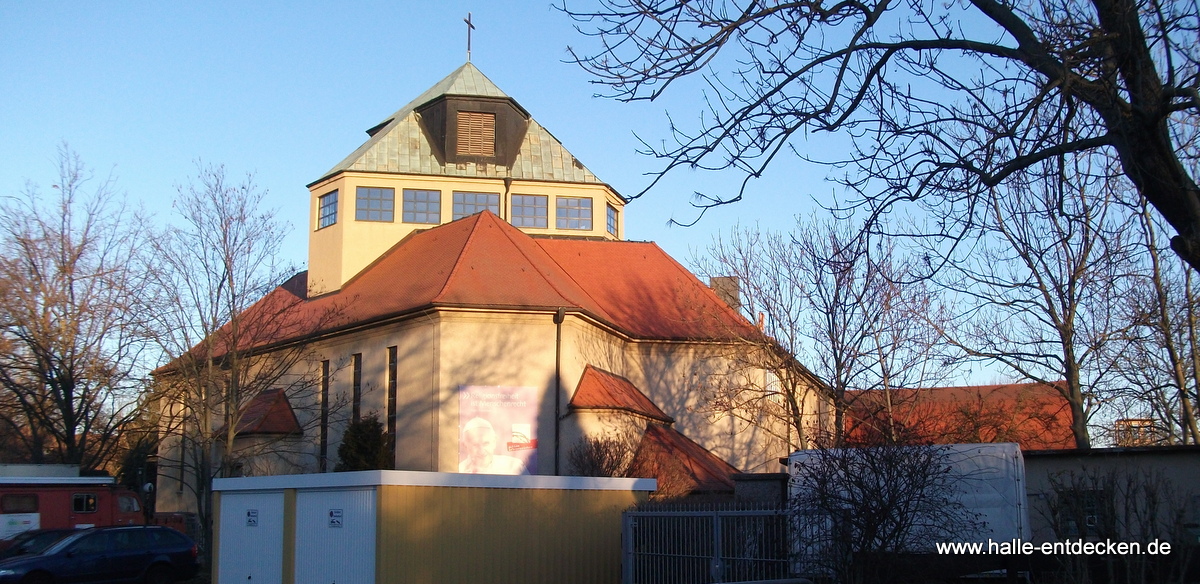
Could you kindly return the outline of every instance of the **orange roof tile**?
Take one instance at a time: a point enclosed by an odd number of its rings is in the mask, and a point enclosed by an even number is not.
[[[1032,383],[931,388],[914,390],[892,390],[893,419],[907,439],[937,443],[960,442],[1016,442],[1025,450],[1075,448],[1075,443],[1071,428],[1071,414],[1069,404],[1054,384]],[[870,441],[881,436],[888,423],[882,392],[864,392],[851,406],[845,421],[849,438]]]
[[[734,488],[733,475],[739,473],[737,469],[682,434],[667,426],[653,423],[648,425],[634,456],[628,476],[655,478],[659,481],[659,491],[671,495],[723,492],[732,492]]]
[[[642,338],[707,338],[726,339],[758,335],[758,329],[717,297],[712,290],[652,242],[602,241],[574,239],[537,239],[538,243],[552,256],[565,272],[586,291],[611,322],[633,335]]]
[[[300,274],[259,301],[245,313],[244,323],[257,322],[238,344],[244,348],[261,347],[360,325],[438,306],[554,310],[561,308],[582,312],[637,338],[680,340],[728,340],[761,334],[751,323],[725,304],[712,291],[653,243],[533,238],[487,211],[409,235],[335,292],[308,299],[302,285],[305,274]],[[217,341],[212,355],[223,355],[226,345]]]
[[[302,430],[288,399],[281,389],[271,389],[262,392],[255,396],[243,411],[236,430],[238,436],[274,434],[301,434]]]
[[[673,419],[665,413],[627,379],[609,372],[587,365],[569,405],[570,409],[613,409],[627,411],[666,423],[673,423]]]

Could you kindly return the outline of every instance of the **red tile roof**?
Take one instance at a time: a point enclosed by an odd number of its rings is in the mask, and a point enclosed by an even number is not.
[[[244,313],[262,324],[239,344],[245,348],[265,346],[408,314],[432,307],[470,307],[548,310],[564,309],[582,312],[636,338],[678,340],[730,340],[761,334],[751,323],[721,301],[716,294],[653,243],[531,237],[487,211],[409,235],[335,292],[312,298],[303,296],[303,273],[273,291]],[[219,342],[212,354],[220,356],[225,350]]]
[[[628,476],[655,478],[659,481],[658,494],[670,496],[710,493],[731,493],[734,489],[733,475],[739,473],[737,469],[682,434],[668,426],[650,423],[634,455]]]
[[[281,389],[271,389],[262,392],[255,396],[242,412],[236,431],[238,436],[261,435],[278,435],[301,434],[302,430],[288,399]]]
[[[1071,426],[1071,414],[1069,405],[1055,384],[1022,383],[1012,384],[950,387],[892,391],[893,418],[903,436],[908,440],[937,443],[972,442],[1016,442],[1025,450],[1075,448]],[[884,397],[881,392],[860,393],[848,412],[846,424],[848,437],[869,442],[881,438],[888,427]]]
[[[716,294],[654,243],[647,242],[603,241],[572,239],[536,239],[539,244],[571,278],[585,289],[593,303],[592,309],[605,315],[607,320],[635,336],[643,338],[726,338],[756,336],[759,332],[752,324],[718,298]]]
[[[611,409],[627,411],[666,423],[673,423],[673,419],[665,413],[627,379],[609,372],[587,365],[569,405],[570,409]]]

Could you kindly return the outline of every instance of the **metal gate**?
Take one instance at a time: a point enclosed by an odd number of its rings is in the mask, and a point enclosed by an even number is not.
[[[756,509],[744,510],[725,509],[721,510],[630,510],[623,513],[623,584],[696,584],[781,579],[789,577],[789,545],[786,511],[779,509]]]

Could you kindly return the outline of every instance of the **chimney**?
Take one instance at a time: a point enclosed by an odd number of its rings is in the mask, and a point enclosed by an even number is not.
[[[739,278],[735,276],[710,277],[710,288],[713,289],[717,296],[728,305],[735,310],[739,310],[742,305],[740,301],[740,285]]]

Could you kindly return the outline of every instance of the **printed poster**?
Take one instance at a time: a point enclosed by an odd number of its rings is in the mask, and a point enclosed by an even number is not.
[[[18,534],[31,529],[40,529],[40,513],[10,513],[0,515],[0,540],[5,540],[10,539]]]
[[[475,474],[504,474],[508,475],[533,474],[537,473],[537,418],[538,412],[537,389],[529,387],[478,386],[461,386],[459,390],[459,472]]]

